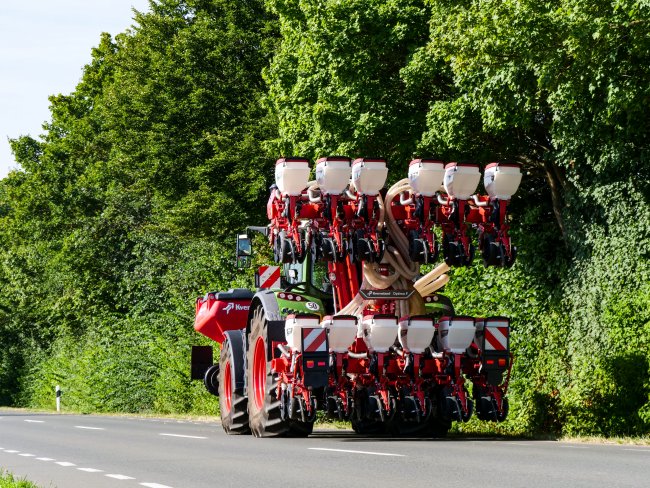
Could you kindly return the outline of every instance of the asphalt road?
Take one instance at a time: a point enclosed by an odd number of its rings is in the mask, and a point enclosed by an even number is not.
[[[275,487],[436,487],[575,487],[650,487],[650,447],[623,445],[583,444],[548,441],[521,441],[474,438],[439,440],[376,438],[360,437],[349,431],[318,431],[307,439],[256,439],[250,436],[226,436],[218,424],[185,421],[83,415],[30,414],[0,409],[0,466],[46,487],[71,488],[84,487],[156,488]]]

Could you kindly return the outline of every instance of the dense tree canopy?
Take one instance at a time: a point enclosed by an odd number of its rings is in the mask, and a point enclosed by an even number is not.
[[[153,0],[149,13],[135,13],[133,28],[114,37],[103,34],[75,92],[51,97],[51,117],[40,140],[24,135],[11,142],[21,168],[0,181],[0,404],[50,406],[53,384],[66,384],[69,406],[83,410],[215,412],[217,403],[188,381],[189,345],[201,340],[192,332],[193,298],[209,289],[252,284],[232,269],[231,233],[245,225],[261,223],[274,156],[298,154],[313,158],[332,153],[388,157],[392,181],[404,177],[409,159],[416,155],[487,162],[498,159],[522,162],[527,176],[512,204],[514,235],[521,255],[511,270],[485,269],[479,265],[454,271],[447,291],[463,314],[511,315],[516,362],[511,392],[512,416],[500,429],[515,432],[637,434],[650,432],[650,131],[647,122],[650,99],[650,5],[641,0],[464,1],[436,0]]]

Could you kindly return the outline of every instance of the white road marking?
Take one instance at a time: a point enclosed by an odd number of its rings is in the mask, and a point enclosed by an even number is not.
[[[131,480],[135,479],[135,478],[119,474],[106,474],[105,476],[107,477],[116,479],[121,480]]]
[[[141,486],[144,486],[148,488],[173,488],[168,486],[156,483],[140,483]]]
[[[406,457],[405,455],[399,454],[388,453],[372,452],[367,451],[347,450],[340,449],[320,448],[308,448],[309,450],[328,451],[336,452],[351,453],[371,455],[385,456]]]
[[[629,448],[625,448],[622,450],[628,451],[645,452],[646,452],[650,453],[650,449],[639,449]]]
[[[573,446],[563,445],[565,446],[560,446],[558,447],[564,448],[581,449],[589,449],[589,447],[577,446]]]
[[[76,466],[76,464],[69,462],[56,462],[56,464],[57,464],[64,467],[69,467]]]
[[[21,451],[15,450],[6,450],[3,452],[10,453],[18,453]]]
[[[26,453],[22,453],[20,454],[19,455],[19,456],[26,457],[35,457],[35,455]]]
[[[525,446],[530,447],[531,445],[531,444],[515,442],[510,442],[507,444],[512,445],[521,446]]]
[[[186,435],[173,434],[165,433],[160,433],[159,435],[163,436],[176,437],[183,438],[202,439],[207,439],[207,437],[198,436]]]
[[[103,472],[103,470],[101,470],[93,468],[77,468],[78,470],[91,473],[96,473]]]
[[[43,423],[45,422],[41,420],[37,420],[25,419],[24,422],[33,423]]]
[[[35,458],[40,461],[44,461],[48,462],[50,461],[54,461],[54,459],[53,458],[41,457],[37,457],[39,458]]]
[[[105,430],[105,428],[94,427],[86,426],[73,426],[78,429],[95,430]]]

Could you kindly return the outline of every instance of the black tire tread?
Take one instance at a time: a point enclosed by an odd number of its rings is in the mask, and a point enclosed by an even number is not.
[[[242,369],[245,367],[243,363],[243,338],[238,330],[230,334],[226,334],[221,349],[219,364],[220,368],[219,379],[219,401],[222,427],[227,434],[232,435],[246,435],[251,433],[249,425],[248,410],[247,405],[248,399],[244,394],[243,387],[232,384],[232,405],[231,410],[228,415],[224,416],[224,393],[223,378],[226,364],[230,362],[233,382],[236,383],[236,368]],[[240,375],[245,373],[241,370]]]
[[[266,350],[268,351],[268,331],[269,323],[264,314],[264,310],[261,304],[256,304],[251,317],[247,357],[248,368],[247,372],[248,394],[249,398],[248,405],[248,413],[249,423],[252,433],[256,437],[307,437],[312,431],[314,423],[305,423],[281,418],[281,403],[276,397],[276,391],[277,383],[271,370],[271,358],[267,358],[267,365],[266,392],[264,405],[263,409],[258,409],[254,401],[253,376],[254,353],[256,344],[259,337],[263,338]]]

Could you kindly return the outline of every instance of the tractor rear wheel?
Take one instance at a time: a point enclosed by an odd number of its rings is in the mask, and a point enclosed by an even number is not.
[[[248,338],[247,364],[248,406],[249,423],[252,434],[256,437],[275,437],[280,436],[307,437],[313,431],[313,421],[305,422],[284,418],[282,414],[282,401],[277,396],[277,380],[271,368],[272,355],[268,354],[269,348],[269,328],[270,322],[266,318],[263,306],[258,303],[255,307],[250,319],[250,330]]]
[[[226,433],[231,435],[242,434],[251,434],[248,422],[247,398],[244,394],[244,344],[242,331],[233,330],[224,332],[225,337],[221,349],[219,367],[219,403],[222,427]]]

